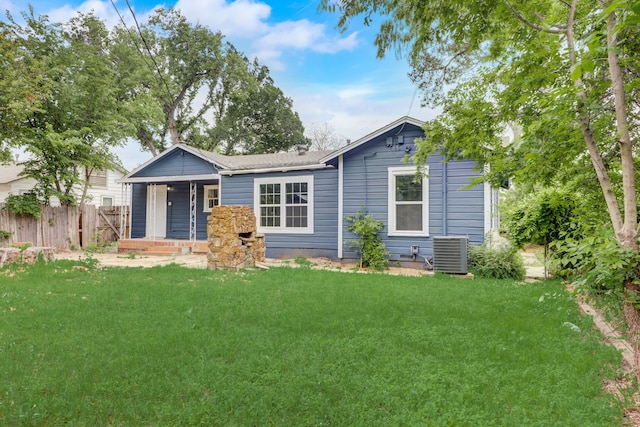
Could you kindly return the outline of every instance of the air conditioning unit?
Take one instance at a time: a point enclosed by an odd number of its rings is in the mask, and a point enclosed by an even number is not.
[[[457,274],[466,274],[468,271],[468,259],[467,255],[468,243],[468,238],[465,236],[433,236],[433,259],[434,271]]]

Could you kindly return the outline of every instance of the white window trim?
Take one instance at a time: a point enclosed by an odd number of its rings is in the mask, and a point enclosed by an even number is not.
[[[302,176],[274,177],[272,178],[254,178],[254,212],[256,216],[257,228],[257,233],[300,234],[314,234],[314,175],[304,175]],[[307,210],[308,214],[307,221],[307,227],[287,227],[282,224],[286,224],[286,199],[285,195],[281,193],[280,201],[281,223],[281,227],[262,227],[260,224],[260,185],[267,184],[281,184],[281,192],[284,192],[285,184],[290,183],[297,183],[300,182],[306,182],[308,187],[308,197]]]
[[[208,201],[210,200],[207,196],[207,192],[209,189],[216,188],[218,189],[218,205],[214,205],[219,207],[220,203],[220,188],[219,184],[212,184],[210,185],[203,185],[203,212],[210,212],[213,210],[212,209],[208,207]]]
[[[422,205],[423,211],[422,220],[423,222],[421,231],[400,231],[396,230],[396,219],[395,180],[395,176],[411,175],[415,175],[417,171],[416,166],[404,166],[400,167],[388,167],[388,236],[418,236],[422,237],[429,236],[429,206],[428,202],[429,198],[429,190],[428,167],[424,167],[424,174],[422,178],[422,186],[423,196]]]
[[[115,197],[111,196],[102,196],[101,199],[101,206],[107,206],[112,207],[110,206],[115,206]],[[104,201],[106,200],[104,199],[111,199],[111,205],[105,205]]]

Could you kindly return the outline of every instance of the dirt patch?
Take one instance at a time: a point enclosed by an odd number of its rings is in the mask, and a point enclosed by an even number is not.
[[[97,259],[99,266],[110,267],[141,267],[145,268],[173,264],[181,265],[192,268],[207,268],[207,260],[206,255],[188,254],[190,255],[168,255],[164,256],[156,255],[142,255],[134,253],[93,253],[89,254],[82,252],[56,252],[55,259],[83,260],[89,257]]]
[[[141,267],[145,268],[172,264],[176,264],[191,268],[207,268],[207,256],[203,254],[171,255],[143,255],[135,253],[97,253],[87,254],[83,252],[56,252],[55,259],[83,260],[89,257],[97,259],[99,266],[110,267]],[[266,259],[264,263],[258,263],[265,267],[275,267],[282,266],[297,267],[308,266],[314,269],[321,269],[348,272],[373,272],[368,270],[357,268],[356,264],[341,263],[325,258],[309,258],[305,264],[299,264],[291,259]],[[422,276],[432,274],[432,272],[422,269],[391,267],[384,273],[395,275]]]

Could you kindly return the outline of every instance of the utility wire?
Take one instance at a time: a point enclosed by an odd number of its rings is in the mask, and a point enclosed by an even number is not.
[[[174,98],[168,85],[162,74],[156,61],[142,32],[136,16],[128,0],[125,0],[129,10],[132,16],[138,33],[144,45],[149,57],[153,63],[155,68],[154,68],[148,63],[144,53],[134,37],[133,36],[113,0],[110,0],[112,5],[124,27],[142,58],[148,69],[160,80],[161,84],[165,89],[170,100],[173,100]]]
[[[415,100],[419,87],[417,86],[416,86],[413,93],[410,103],[408,111],[406,115],[408,117],[409,117],[412,109],[413,104]],[[406,123],[407,122],[403,122],[402,126],[400,128],[395,134],[396,135],[400,134],[403,130]]]

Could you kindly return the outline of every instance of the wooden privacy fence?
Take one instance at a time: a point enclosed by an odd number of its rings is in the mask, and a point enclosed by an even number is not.
[[[39,219],[29,216],[16,215],[9,210],[4,210],[4,205],[0,203],[0,231],[8,232],[10,236],[0,242],[0,246],[8,246],[14,243],[29,243],[34,246],[54,247],[58,249],[87,248],[94,246],[103,246],[109,243],[118,241],[119,237],[127,236],[128,217],[129,211],[127,206],[103,207],[97,207],[89,204],[83,207],[67,206],[51,207],[43,206]],[[125,218],[121,218],[121,213],[124,209]],[[121,230],[121,226],[124,222],[125,230]]]

